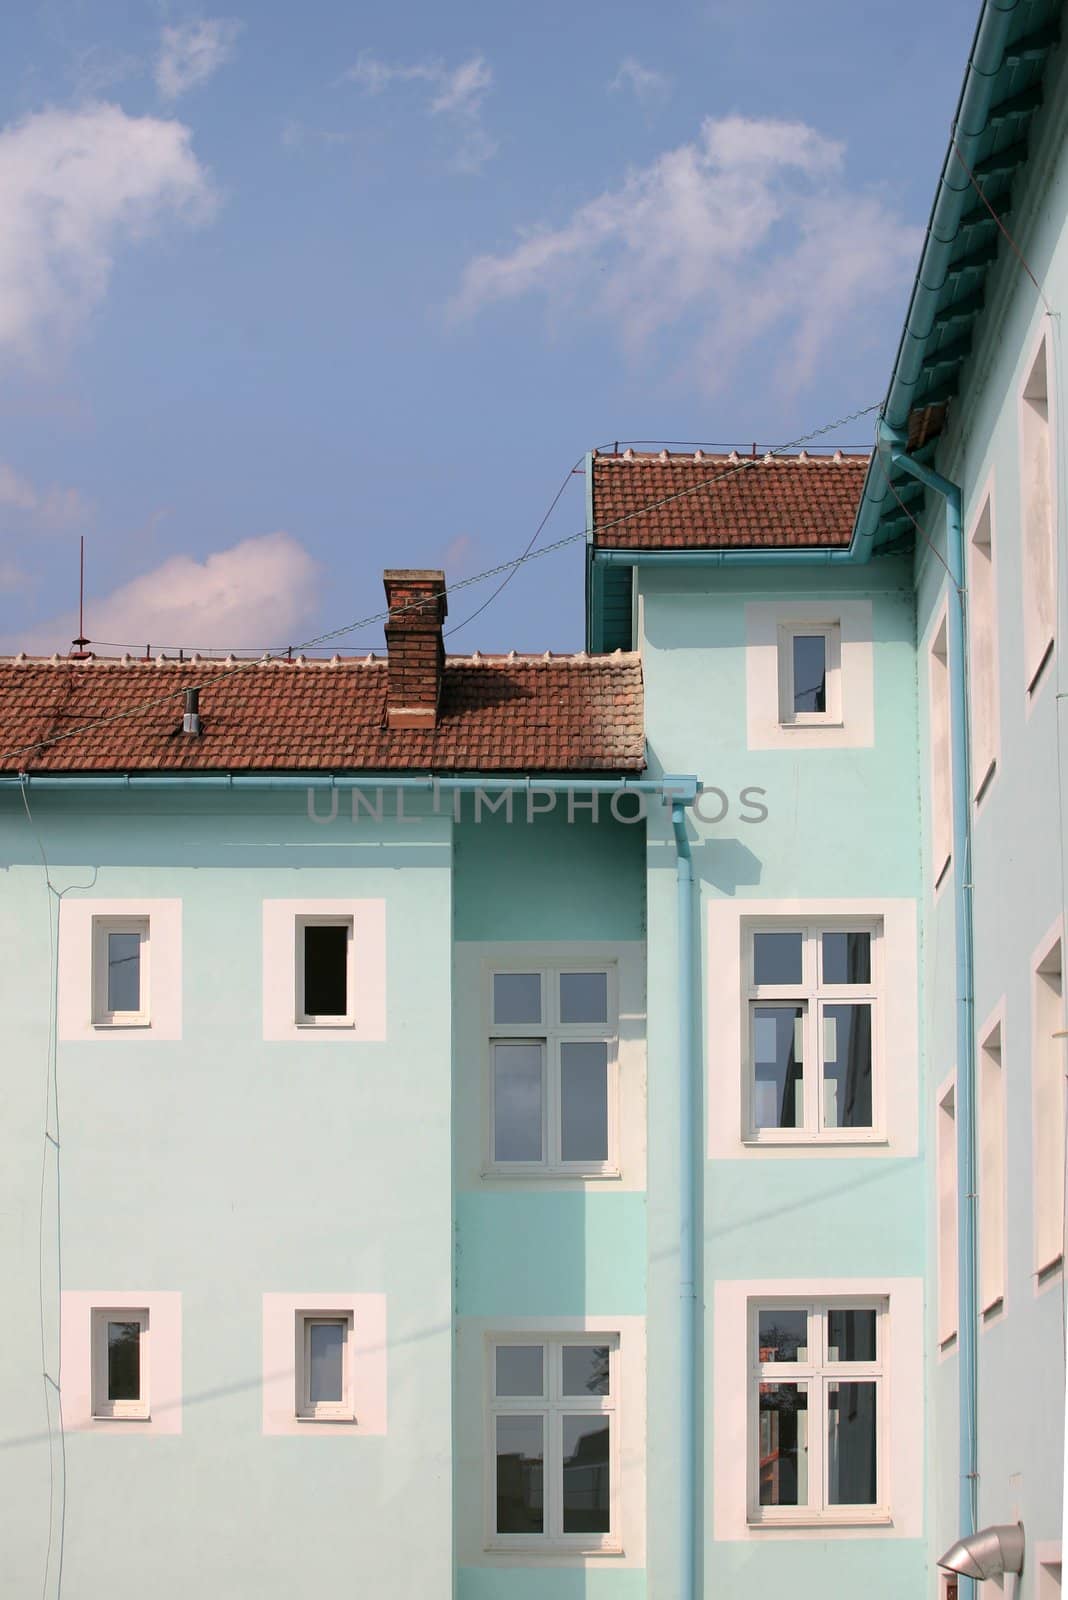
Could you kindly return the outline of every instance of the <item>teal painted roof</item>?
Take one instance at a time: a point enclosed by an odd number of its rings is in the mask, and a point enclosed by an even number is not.
[[[949,406],[959,392],[994,263],[1010,247],[990,210],[1008,220],[1029,158],[1032,123],[1043,102],[1048,61],[1060,38],[1062,0],[986,0],[981,12],[883,412],[886,423],[908,437],[909,449],[929,460]],[[898,468],[888,482],[884,456],[871,460],[853,538],[875,546],[912,534],[911,512],[917,514],[924,498],[921,485]]]

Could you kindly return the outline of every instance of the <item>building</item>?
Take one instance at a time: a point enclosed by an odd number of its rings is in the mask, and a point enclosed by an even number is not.
[[[985,5],[874,455],[754,457],[619,453],[588,458],[587,649],[568,657],[445,657],[443,573],[388,571],[387,660],[11,660],[0,664],[0,915],[6,1092],[0,1132],[0,1241],[9,1289],[0,1485],[4,1593],[273,1599],[348,1582],[371,1594],[486,1600],[675,1600],[774,1593],[948,1596],[936,1557],[977,1527],[1022,1521],[1028,1548],[1019,1600],[1059,1594],[1063,1418],[1063,779],[1058,731],[1064,535],[1059,469],[1066,105],[1059,6]]]

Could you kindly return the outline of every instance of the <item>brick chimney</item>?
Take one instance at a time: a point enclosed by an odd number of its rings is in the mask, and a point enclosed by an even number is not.
[[[438,570],[388,569],[383,576],[390,616],[385,631],[388,653],[387,727],[391,728],[435,729],[445,661],[441,627],[447,611],[444,571]]]

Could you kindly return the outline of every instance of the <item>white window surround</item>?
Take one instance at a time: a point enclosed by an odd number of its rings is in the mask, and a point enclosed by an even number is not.
[[[354,1042],[380,1042],[386,1040],[386,908],[384,899],[264,899],[263,903],[263,1038],[269,1041],[299,1041],[303,1043]],[[349,1018],[303,1021],[301,969],[304,925],[308,922],[341,923],[351,920],[353,933],[349,943]]]
[[[387,1330],[385,1294],[352,1291],[347,1293],[277,1292],[263,1294],[262,1401],[262,1432],[266,1435],[284,1435],[317,1438],[376,1436],[387,1433]],[[348,1326],[345,1350],[347,1366],[347,1391],[344,1408],[329,1416],[325,1410],[310,1417],[298,1415],[300,1411],[313,1409],[305,1403],[305,1320],[344,1320]]]
[[[63,1291],[61,1342],[64,1426],[67,1430],[122,1435],[174,1435],[182,1433],[182,1376],[181,1297],[180,1292],[104,1289],[89,1291]],[[141,1402],[106,1402],[106,1350],[102,1342],[108,1321],[142,1321],[145,1329],[141,1343]]]
[[[929,830],[931,857],[931,882],[936,893],[947,880],[952,848],[952,801],[951,692],[948,652],[948,603],[943,601],[929,636],[926,651],[928,682],[928,778]]]
[[[746,1142],[774,1145],[786,1143],[865,1143],[883,1140],[882,1091],[882,1066],[885,1007],[882,1002],[882,924],[878,919],[853,917],[816,919],[745,917],[743,923],[745,984],[743,1129]],[[797,1127],[759,1126],[755,1098],[758,1086],[755,1051],[756,1013],[783,1008],[803,1011],[800,1023],[802,1080],[802,1103]],[[869,1007],[871,1067],[871,1126],[835,1126],[830,1120],[824,1063],[829,1051],[828,1038],[839,1033],[827,1011],[853,1005]],[[799,935],[802,943],[803,967],[800,983],[756,983],[754,952],[756,937],[762,933]],[[823,971],[822,935],[849,932],[869,935],[870,980],[861,984],[831,983]]]
[[[483,1176],[492,1179],[618,1178],[620,1171],[619,1144],[619,983],[616,961],[548,959],[544,949],[538,961],[528,961],[508,954],[484,964],[482,979],[482,1007],[485,1035],[485,1136]],[[542,1107],[543,1158],[539,1161],[498,1160],[494,1150],[495,1110],[495,1047],[503,1044],[545,1041],[542,1053],[543,1096]],[[605,1161],[562,1159],[562,1045],[585,1042],[607,1043],[607,1155]],[[494,975],[509,973],[539,973],[541,977],[541,1023],[497,1024],[494,1015]],[[560,1015],[560,979],[565,973],[605,973],[607,994],[606,1019],[603,1023],[564,1024]]]
[[[457,1187],[461,1189],[495,1188],[530,1192],[547,1188],[579,1190],[611,1187],[615,1190],[644,1190],[646,1183],[646,1055],[645,942],[639,941],[460,941],[453,946],[454,996],[470,996],[471,1003],[453,1005],[454,1055],[457,1067],[454,1158]],[[611,968],[615,972],[617,1013],[616,1174],[612,1176],[561,1170],[551,1174],[539,1169],[530,1175],[486,1168],[491,1134],[489,1015],[487,999],[493,970],[534,971],[550,964],[585,971]]]
[[[977,1032],[978,1213],[979,1309],[985,1327],[1004,1313],[1007,1275],[1007,1175],[1006,1084],[1003,1051],[1006,1034],[1005,1003],[1002,999]]]
[[[356,1422],[353,1375],[353,1315],[351,1310],[329,1313],[317,1308],[296,1311],[294,1319],[296,1376],[295,1387],[295,1414],[300,1421],[311,1423],[352,1423]],[[341,1395],[337,1401],[317,1400],[312,1393],[313,1341],[317,1329],[322,1326],[337,1327],[341,1332]]]
[[[524,1553],[530,1561],[545,1555],[619,1554],[623,1548],[620,1478],[620,1441],[625,1403],[622,1388],[618,1331],[606,1328],[576,1333],[550,1333],[536,1326],[516,1333],[500,1333],[486,1338],[485,1549]],[[563,1533],[560,1477],[564,1458],[563,1418],[571,1416],[604,1417],[609,1425],[609,1531],[602,1533]],[[543,1431],[543,1533],[502,1533],[497,1530],[497,1419],[501,1417],[527,1417],[541,1419]],[[544,1351],[543,1394],[539,1396],[495,1396],[496,1353],[510,1345],[540,1345]],[[609,1382],[607,1395],[584,1397],[563,1394],[562,1354],[564,1347],[577,1345],[608,1349]]]
[[[909,899],[760,899],[715,899],[706,905],[704,973],[706,1001],[707,1133],[709,1159],[802,1159],[817,1153],[820,1158],[849,1159],[862,1152],[873,1157],[914,1155],[918,1148],[918,1058],[917,904]],[[884,1018],[875,1047],[880,1064],[882,1095],[877,1131],[846,1129],[819,1135],[748,1139],[748,974],[745,962],[748,928],[753,924],[863,926],[881,925],[880,1014]]]
[[[799,729],[807,727],[836,728],[842,726],[841,659],[841,629],[837,616],[823,623],[815,621],[780,623],[778,633],[779,720],[783,728]],[[822,638],[824,649],[825,710],[799,711],[795,709],[798,686],[795,680],[795,641],[799,638]]]
[[[716,1540],[915,1538],[922,1536],[924,1504],[924,1365],[923,1344],[924,1290],[922,1278],[721,1280],[713,1286],[713,1325],[716,1330],[716,1359],[712,1366],[711,1410],[716,1419],[712,1443],[711,1476],[712,1534]],[[884,1505],[878,1508],[844,1507],[822,1514],[799,1512],[783,1520],[751,1520],[750,1477],[739,1465],[750,1460],[750,1412],[753,1396],[751,1323],[752,1307],[776,1303],[823,1304],[829,1301],[844,1305],[885,1303],[883,1350],[881,1360],[883,1434],[881,1467]]]
[[[935,1154],[937,1197],[936,1227],[937,1233],[937,1335],[940,1349],[945,1353],[955,1349],[958,1329],[958,1229],[956,1095],[956,1075],[952,1072],[939,1086],[935,1099]]]
[[[64,1041],[94,1041],[114,1046],[179,1040],[182,1035],[182,902],[175,898],[77,898],[65,896],[60,902],[58,973],[58,1038]],[[106,931],[145,929],[142,953],[140,1014],[106,1012]]]
[[[749,1302],[748,1522],[765,1526],[884,1524],[890,1521],[887,1448],[890,1415],[886,1378],[889,1332],[888,1301],[882,1296],[850,1295],[812,1299],[777,1296],[753,1297]],[[832,1504],[829,1494],[826,1430],[830,1408],[830,1388],[856,1383],[875,1384],[876,1466],[876,1496],[870,1504]],[[760,1454],[762,1443],[758,1406],[761,1387],[796,1384],[805,1390],[807,1401],[807,1436],[802,1452],[805,1458],[807,1485],[806,1505],[761,1505],[759,1494]],[[828,1316],[836,1310],[855,1310],[874,1313],[876,1326],[876,1355],[870,1361],[842,1362],[827,1345]],[[798,1351],[796,1362],[760,1360],[758,1329],[759,1313],[804,1310],[807,1320],[808,1347]]]
[[[1044,684],[1053,676],[1048,670],[1055,646],[1057,577],[1056,535],[1058,511],[1056,478],[1057,398],[1051,376],[1055,370],[1052,342],[1044,326],[1031,348],[1018,392],[1020,497],[1020,547],[1024,634],[1024,681],[1029,707]]]
[[[455,1342],[456,1404],[456,1456],[454,1476],[457,1524],[456,1549],[459,1566],[504,1569],[526,1567],[596,1570],[643,1569],[646,1565],[646,1328],[644,1316],[589,1313],[578,1317],[459,1318]],[[584,1552],[573,1547],[531,1553],[531,1549],[490,1548],[487,1491],[491,1465],[486,1454],[489,1403],[488,1352],[490,1345],[502,1339],[520,1342],[571,1335],[581,1337],[614,1335],[618,1341],[619,1401],[617,1452],[621,1547]]]
[[[1063,1197],[1066,1128],[1065,1103],[1066,1038],[1057,1036],[1065,1027],[1063,922],[1059,918],[1042,940],[1031,958],[1031,1068],[1033,1104],[1032,1138],[1034,1277],[1036,1292],[1063,1273],[1064,1212]]]
[[[998,546],[992,473],[978,500],[979,509],[972,522],[967,544],[968,578],[967,608],[969,637],[969,678],[971,702],[972,747],[971,776],[974,803],[978,806],[989,792],[1000,754],[1000,716],[998,626]]]
[[[874,744],[873,616],[871,600],[832,596],[814,599],[748,602],[745,606],[747,717],[747,748],[780,750],[864,748]],[[783,721],[781,662],[783,641],[795,635],[828,630],[832,649],[828,662],[828,713]]]

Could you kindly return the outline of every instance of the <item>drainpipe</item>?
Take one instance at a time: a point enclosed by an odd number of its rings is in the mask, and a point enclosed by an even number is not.
[[[880,425],[880,448],[889,448],[890,461],[944,499],[946,511],[946,560],[949,571],[948,636],[951,753],[952,831],[956,989],[956,1077],[955,1106],[957,1141],[959,1418],[959,1538],[965,1538],[976,1530],[978,1475],[977,1414],[977,1344],[975,1094],[972,886],[969,736],[967,706],[967,666],[961,488],[907,454],[904,437],[884,423]],[[975,1580],[961,1576],[960,1600],[973,1600]]]
[[[679,1407],[680,1445],[679,1522],[680,1600],[692,1600],[697,1592],[697,1538],[696,1495],[697,1491],[696,1374],[697,1325],[698,1321],[696,1195],[697,1103],[694,1050],[694,1002],[693,871],[690,845],[686,830],[685,802],[677,801],[672,804],[671,820],[676,843],[679,1094],[680,1286]]]

